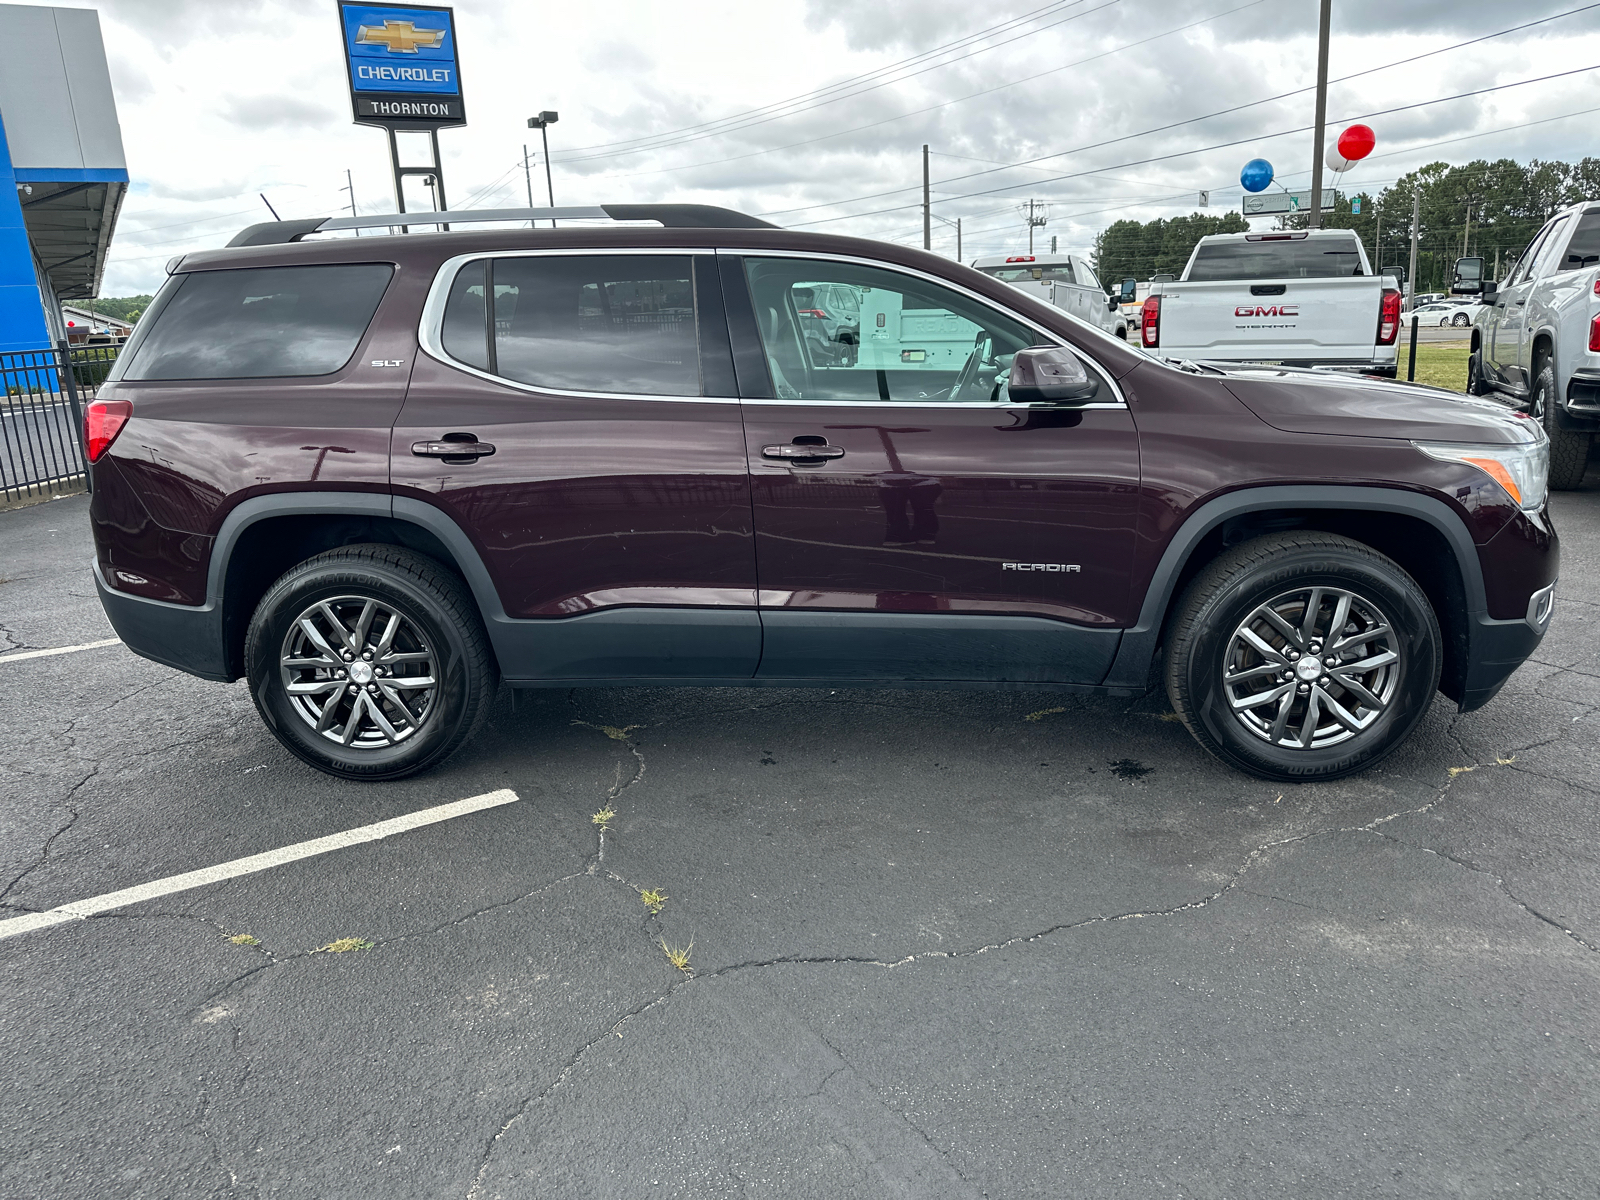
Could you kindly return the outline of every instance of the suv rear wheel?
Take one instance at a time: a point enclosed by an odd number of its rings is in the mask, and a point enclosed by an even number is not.
[[[331,774],[359,780],[391,780],[435,766],[471,737],[486,717],[497,681],[493,661],[475,604],[462,583],[440,564],[424,556],[389,545],[354,545],[325,553],[298,564],[275,582],[255,609],[246,638],[246,672],[258,711],[280,742],[297,757]]]
[[[1209,565],[1187,589],[1169,625],[1166,643],[1166,680],[1169,700],[1187,728],[1207,750],[1231,765],[1265,778],[1288,781],[1332,779],[1369,767],[1402,743],[1431,703],[1442,667],[1441,635],[1431,604],[1413,579],[1393,561],[1357,541],[1333,534],[1307,532],[1262,537],[1230,550]]]

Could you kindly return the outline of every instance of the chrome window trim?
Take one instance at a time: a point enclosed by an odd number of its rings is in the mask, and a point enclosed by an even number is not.
[[[913,277],[958,293],[1031,329],[1051,344],[1064,347],[1080,357],[1117,399],[1070,406],[1075,411],[1127,407],[1124,394],[1112,376],[1092,355],[1021,314],[1002,307],[991,299],[946,279],[915,269],[857,256],[822,252],[723,247],[714,251],[718,255],[763,258],[790,258],[838,262],[868,267]],[[746,398],[741,403],[764,406],[859,407],[885,407],[932,410],[964,408],[995,410],[1027,410],[1035,406],[1019,402],[1003,401],[994,402],[920,403],[913,401],[844,401]],[[1115,341],[1110,335],[1064,312],[1064,317],[1075,321],[1092,334]]]
[[[568,390],[533,385],[491,373],[453,358],[442,348],[442,320],[450,286],[457,272],[468,263],[500,258],[561,256],[568,257],[663,255],[689,257],[714,255],[711,248],[609,247],[592,249],[564,248],[481,251],[451,257],[439,265],[422,309],[418,331],[419,348],[431,357],[452,368],[506,387],[531,394],[584,399],[629,400],[676,403],[739,404],[739,397],[692,396]],[[696,322],[700,318],[696,307]]]

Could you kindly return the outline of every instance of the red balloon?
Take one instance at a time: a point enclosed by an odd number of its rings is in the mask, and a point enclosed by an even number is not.
[[[1345,158],[1352,161],[1358,161],[1368,156],[1375,147],[1376,138],[1372,128],[1362,124],[1354,124],[1347,128],[1340,134],[1337,144],[1338,152]]]

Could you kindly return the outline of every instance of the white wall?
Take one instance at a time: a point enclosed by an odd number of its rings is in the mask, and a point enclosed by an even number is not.
[[[97,13],[93,10],[0,4],[0,104],[13,163],[16,168],[123,169],[127,168]]]

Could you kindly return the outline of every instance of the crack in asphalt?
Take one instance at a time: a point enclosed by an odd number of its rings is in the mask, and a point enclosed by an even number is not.
[[[81,812],[74,803],[78,791],[101,772],[101,761],[91,758],[92,768],[68,788],[60,803],[70,814],[67,821],[53,832],[44,842],[36,859],[10,880],[0,891],[0,900],[4,900],[29,876],[42,867],[49,858],[55,842],[75,825],[81,816]],[[74,734],[77,723],[76,717],[56,736],[56,740],[67,739],[67,751],[75,751],[77,742]]]

